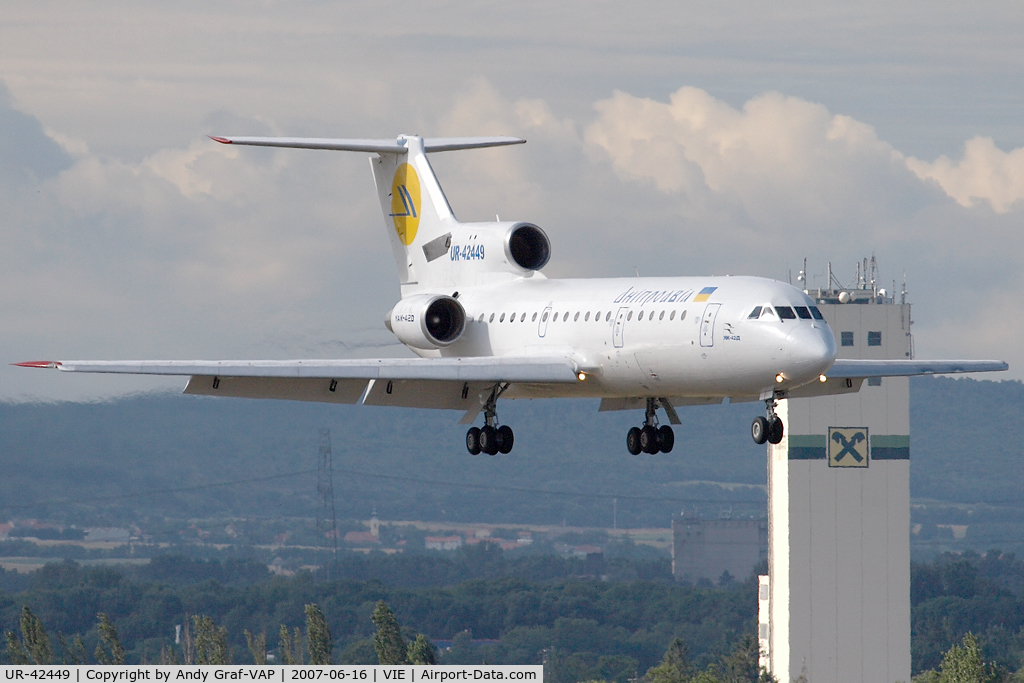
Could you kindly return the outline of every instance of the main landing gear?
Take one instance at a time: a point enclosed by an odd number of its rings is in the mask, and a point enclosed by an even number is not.
[[[766,443],[777,444],[781,442],[784,434],[784,428],[782,420],[774,411],[776,403],[774,397],[766,401],[767,417],[759,416],[755,418],[751,426],[751,435],[756,444],[762,445]]]
[[[669,425],[658,426],[656,411],[659,406],[659,399],[647,398],[645,421],[643,427],[632,427],[627,434],[627,448],[631,454],[638,455],[642,452],[655,455],[659,452],[669,453],[674,447],[674,432]]]
[[[514,433],[508,425],[497,426],[496,402],[498,398],[509,385],[496,385],[484,406],[485,424],[482,428],[473,427],[468,430],[466,436],[466,446],[470,454],[477,455],[482,452],[493,456],[498,453],[507,454],[511,452],[514,444]]]

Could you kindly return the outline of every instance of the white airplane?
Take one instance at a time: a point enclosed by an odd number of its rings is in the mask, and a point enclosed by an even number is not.
[[[792,285],[757,277],[695,277],[548,279],[541,272],[552,252],[549,239],[541,228],[528,222],[461,223],[457,221],[430,165],[426,153],[518,144],[526,141],[511,137],[433,138],[405,135],[392,140],[212,137],[223,144],[368,152],[401,284],[401,298],[385,317],[385,324],[418,358],[319,360],[196,361],[33,361],[16,365],[55,368],[65,371],[189,376],[185,394],[462,410],[464,424],[473,424],[483,411],[485,424],[468,430],[465,441],[470,454],[510,452],[515,438],[511,428],[498,422],[498,398],[600,397],[600,410],[645,409],[644,425],[629,429],[626,446],[632,454],[671,452],[675,438],[671,426],[658,424],[657,409],[663,409],[671,424],[679,424],[675,407],[731,401],[764,401],[768,412],[752,421],[751,434],[756,443],[780,443],[784,426],[773,410],[779,399],[857,392],[865,378],[1007,370],[1002,361],[837,360],[835,337],[811,298]]]

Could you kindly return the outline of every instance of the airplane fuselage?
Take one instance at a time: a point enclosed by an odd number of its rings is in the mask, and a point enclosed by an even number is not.
[[[587,380],[571,385],[515,385],[505,397],[579,396],[612,397],[664,396],[701,398],[722,397],[749,400],[775,388],[791,388],[814,381],[829,368],[837,355],[835,337],[806,294],[787,284],[765,278],[728,276],[594,279],[547,279],[534,277],[462,290],[457,298],[467,313],[467,326],[458,341],[436,352],[412,349],[423,356],[510,356],[563,354],[573,359]],[[757,307],[767,312],[750,317]]]

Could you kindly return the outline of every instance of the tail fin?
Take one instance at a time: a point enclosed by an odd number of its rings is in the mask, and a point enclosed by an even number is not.
[[[404,134],[395,140],[372,139],[265,138],[261,137],[210,137],[215,141],[227,144],[369,152],[378,155],[370,158],[376,186],[404,294],[409,286],[414,289],[430,287],[433,283],[432,271],[440,271],[440,264],[432,267],[431,262],[447,253],[451,244],[452,230],[458,223],[430,165],[425,153],[520,144],[526,140],[512,137],[424,138]]]

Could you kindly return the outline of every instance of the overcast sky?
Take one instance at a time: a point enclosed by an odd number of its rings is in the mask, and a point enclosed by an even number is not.
[[[755,274],[785,279],[809,258],[810,285],[823,285],[828,260],[843,281],[853,280],[857,260],[876,253],[884,287],[907,274],[918,358],[1005,358],[1015,380],[1024,377],[1024,200],[1024,5],[1012,2],[632,2],[88,2],[6,1],[0,29],[0,399],[86,399],[185,383],[181,380],[88,377],[12,368],[5,363],[38,359],[342,357],[401,354],[381,321],[400,293],[365,154],[231,148],[208,141],[206,134],[383,137],[398,135],[519,135],[530,141],[523,147],[434,155],[435,168],[460,220],[523,219],[539,223],[554,240],[548,276]]]

